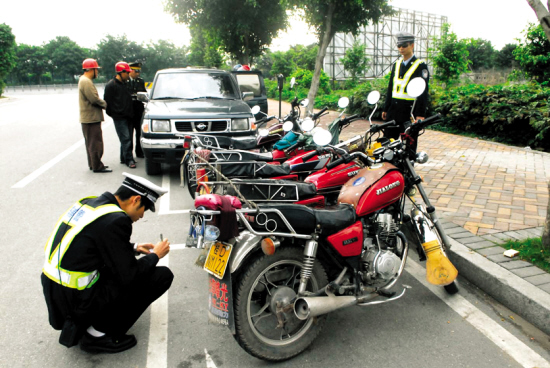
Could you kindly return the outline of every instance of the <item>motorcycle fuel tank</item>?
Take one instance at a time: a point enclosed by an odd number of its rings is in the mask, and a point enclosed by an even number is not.
[[[361,221],[357,221],[357,222],[350,226],[332,235],[327,238],[329,242],[334,248],[341,256],[346,257],[357,256],[361,254],[363,243],[363,229]]]
[[[347,182],[342,188],[338,198],[338,202],[352,204],[355,208],[358,216],[363,216],[369,214],[393,203],[399,199],[402,195],[404,190],[404,178],[400,171],[393,165],[386,163],[381,163],[359,170],[358,174]]]
[[[348,181],[350,177],[356,176],[361,168],[356,163],[352,162],[351,163],[343,164],[337,166],[329,170],[321,170],[314,173],[305,178],[304,182],[309,183],[314,183],[318,191],[321,190],[336,187],[340,187]]]

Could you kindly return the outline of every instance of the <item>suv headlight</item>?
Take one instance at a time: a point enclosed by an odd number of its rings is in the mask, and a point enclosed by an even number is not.
[[[170,132],[170,121],[168,120],[153,120],[151,121],[152,131],[155,132]]]
[[[231,125],[231,129],[232,131],[247,130],[249,129],[249,120],[248,118],[244,118],[242,119],[232,119]]]

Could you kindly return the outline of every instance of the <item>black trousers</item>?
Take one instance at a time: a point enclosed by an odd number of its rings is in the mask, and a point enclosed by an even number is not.
[[[97,314],[92,322],[92,326],[97,330],[112,336],[122,336],[130,329],[148,307],[168,290],[173,280],[173,274],[169,268],[161,266],[157,266],[151,274],[136,280],[128,287],[118,297],[108,304]]]
[[[133,100],[133,116],[130,120],[130,139],[132,143],[131,149],[133,149],[133,137],[135,131],[135,154],[139,157],[143,157],[143,152],[141,146],[140,140],[141,134],[141,121],[144,109],[143,103]]]

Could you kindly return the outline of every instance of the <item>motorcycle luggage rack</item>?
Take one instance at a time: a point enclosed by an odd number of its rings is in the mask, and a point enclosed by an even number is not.
[[[268,182],[264,183],[251,182],[238,180],[233,180],[232,184],[238,188],[242,192],[241,187],[246,185],[254,189],[258,197],[250,198],[244,197],[255,202],[266,202],[270,201],[285,202],[295,202],[300,200],[299,195],[298,184],[286,183],[273,183]],[[216,193],[219,194],[227,194],[227,188],[231,186],[231,183],[225,181],[211,181],[201,183],[210,187],[215,186],[222,186],[222,193]],[[291,190],[283,192],[283,187],[290,187]],[[283,194],[285,196],[280,198]]]
[[[312,235],[300,234],[296,233],[296,232],[288,221],[281,212],[277,209],[263,209],[259,211],[255,209],[239,209],[235,211],[237,216],[245,226],[252,234],[264,237],[274,236],[285,237],[289,237],[310,240],[308,239],[312,239]],[[254,213],[255,214],[270,213],[274,213],[278,215],[288,229],[289,229],[290,233],[277,232],[273,231],[261,232],[254,229],[244,215]],[[190,214],[194,215],[198,214],[204,216],[210,216],[217,215],[221,214],[221,211],[209,210],[198,210],[190,210]]]

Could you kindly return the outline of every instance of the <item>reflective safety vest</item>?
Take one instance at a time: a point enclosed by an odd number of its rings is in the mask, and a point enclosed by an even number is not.
[[[81,202],[87,199],[91,199],[96,197],[86,197],[76,203],[61,217],[46,244],[45,251],[45,259],[43,272],[47,277],[61,285],[75,289],[82,290],[93,286],[99,278],[99,272],[95,270],[91,272],[83,272],[66,270],[60,267],[62,259],[73,240],[85,227],[99,218],[109,213],[124,212],[121,208],[113,204],[108,204],[93,208]]]
[[[403,59],[400,59],[396,64],[395,69],[395,73],[393,83],[392,98],[404,100],[414,100],[414,98],[406,93],[406,87],[410,80],[412,75],[423,61],[418,59],[412,64],[408,71],[404,74],[403,79],[399,78],[401,64],[402,66]]]

